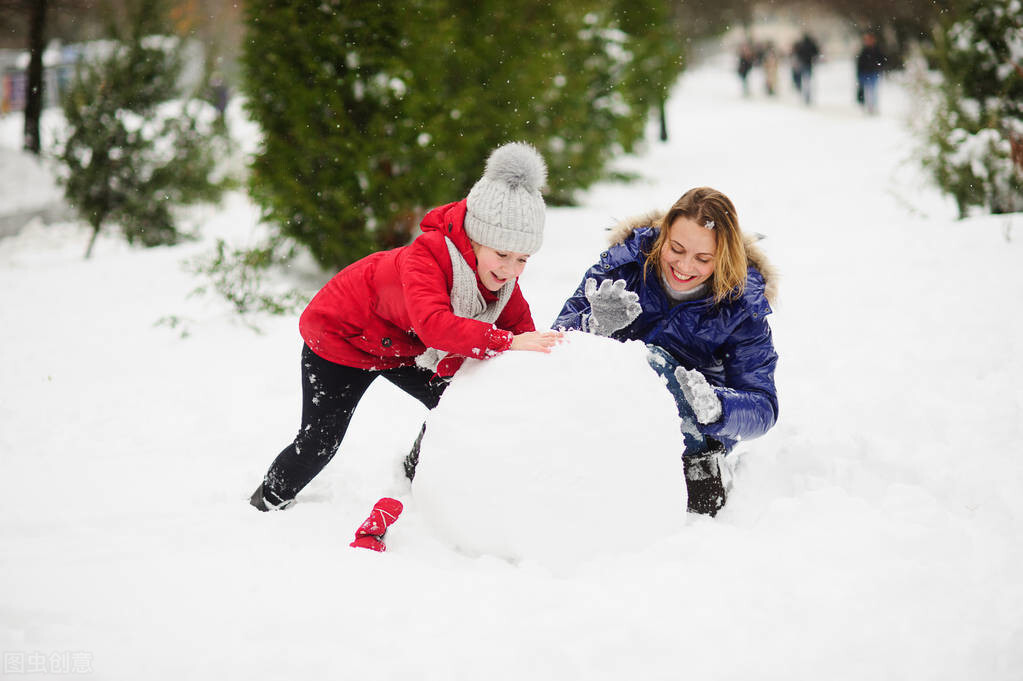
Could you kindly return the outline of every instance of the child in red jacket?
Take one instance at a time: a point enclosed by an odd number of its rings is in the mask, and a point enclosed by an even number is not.
[[[421,222],[422,234],[408,246],[369,255],[339,272],[316,295],[300,317],[299,328],[304,341],[301,364],[303,395],[302,423],[296,438],[277,457],[249,502],[260,511],[284,509],[337,452],[360,398],[379,375],[433,409],[450,378],[467,356],[485,360],[509,349],[549,352],[561,334],[549,331],[537,332],[528,306],[516,282],[529,256],[541,248],[545,206],[539,190],[547,179],[543,158],[532,146],[512,142],[495,150],[487,161],[485,173],[464,200],[432,209]]]

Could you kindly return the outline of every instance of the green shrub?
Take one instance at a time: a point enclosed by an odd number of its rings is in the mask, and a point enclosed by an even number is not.
[[[628,3],[479,0],[470,4],[445,0],[396,0],[383,11],[377,3],[281,3],[274,0],[251,0],[246,6],[245,86],[248,110],[263,132],[262,145],[252,167],[251,192],[268,221],[309,249],[322,264],[337,269],[371,252],[407,243],[426,208],[463,198],[480,174],[489,151],[506,141],[531,141],[544,154],[549,166],[549,202],[571,202],[574,191],[603,177],[609,159],[632,148],[642,138],[650,110],[659,103],[681,70],[681,46],[670,34],[667,7],[635,9]]]
[[[203,295],[213,291],[231,304],[235,313],[243,317],[256,313],[279,315],[296,313],[308,302],[308,298],[295,288],[282,291],[273,289],[267,281],[267,275],[274,269],[283,267],[295,257],[294,246],[283,238],[277,237],[251,248],[230,248],[223,239],[218,239],[211,253],[187,261],[187,270],[208,282],[199,286],[193,291],[193,295]]]
[[[150,246],[174,243],[181,237],[175,224],[174,207],[189,203],[217,199],[223,184],[212,180],[218,138],[201,119],[211,109],[202,103],[182,97],[177,84],[182,67],[179,39],[166,36],[161,3],[151,0],[139,0],[128,5],[128,29],[104,45],[106,56],[81,62],[73,82],[64,98],[63,108],[67,121],[67,134],[58,146],[57,156],[67,169],[63,181],[67,200],[94,230],[86,254],[87,258],[102,227],[116,222],[129,242]]]

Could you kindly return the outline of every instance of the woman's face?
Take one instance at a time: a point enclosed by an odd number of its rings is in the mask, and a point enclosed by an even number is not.
[[[684,216],[680,216],[673,221],[668,230],[668,236],[661,250],[660,262],[664,278],[673,290],[680,292],[690,291],[707,281],[714,272],[714,256],[716,248],[716,235],[714,229],[706,227]]]
[[[529,256],[528,254],[505,251],[500,251],[472,242],[473,248],[477,258],[477,273],[482,284],[490,291],[497,292],[509,279],[519,277],[524,269]]]

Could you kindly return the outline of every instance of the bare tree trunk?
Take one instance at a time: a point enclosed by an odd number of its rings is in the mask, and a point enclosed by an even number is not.
[[[664,98],[662,97],[659,102],[659,106],[660,138],[662,142],[668,141],[668,134],[666,114],[666,104]]]
[[[90,259],[95,244],[98,236],[100,232],[100,225],[92,225],[93,229],[93,232],[90,238],[84,257],[86,259]]]
[[[38,155],[40,151],[40,119],[42,110],[44,81],[43,64],[43,54],[46,42],[44,35],[48,0],[29,0],[29,6],[31,11],[29,37],[30,60],[27,74],[26,91],[26,102],[24,114],[24,149]]]

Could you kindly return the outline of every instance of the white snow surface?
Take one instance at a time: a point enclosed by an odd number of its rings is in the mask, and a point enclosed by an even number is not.
[[[623,342],[572,331],[550,354],[511,351],[489,361],[472,360],[457,373],[437,408],[430,412],[412,493],[416,508],[446,542],[469,555],[491,555],[517,563],[535,561],[560,575],[571,575],[580,564],[597,557],[631,552],[678,531],[685,522],[686,493],[681,462],[682,441],[677,408],[662,379],[648,367],[646,345],[638,341]]]
[[[651,540],[614,537],[615,550],[562,573],[542,563],[456,551],[420,510],[399,465],[427,414],[420,404],[381,380],[366,394],[339,454],[287,512],[260,514],[245,503],[270,462],[294,435],[300,419],[299,338],[296,318],[258,318],[262,334],[233,318],[225,302],[186,296],[199,283],[180,266],[222,237],[240,245],[254,239],[259,212],[242,193],[187,215],[202,240],[173,247],[136,251],[112,236],[100,238],[90,261],[81,259],[90,234],[82,223],[31,224],[17,236],[0,240],[0,648],[7,673],[31,664],[54,673],[73,653],[99,679],[555,679],[1014,680],[1023,677],[1023,319],[1023,222],[1019,215],[956,219],[955,205],[925,182],[907,128],[913,103],[896,80],[882,83],[880,117],[865,117],[853,104],[853,64],[825,62],[815,74],[819,102],[808,109],[786,88],[778,99],[742,98],[731,58],[687,71],[668,104],[670,139],[617,162],[639,181],[595,185],[574,208],[550,208],[544,245],[519,280],[539,325],[548,325],[605,245],[605,228],[617,219],[669,206],[687,188],[706,184],[726,191],[783,276],[772,324],[778,354],[779,424],[765,437],[741,444],[732,497],[717,518],[695,517]],[[382,495],[407,504],[380,554],[348,547],[355,530]],[[508,513],[530,518],[498,470],[477,479],[478,491],[513,500]],[[577,426],[578,404],[550,405],[538,391],[538,405],[561,412],[565,431]],[[0,123],[0,146],[16,151],[21,144],[9,117]],[[643,424],[630,424],[638,449],[648,445]],[[312,294],[333,272],[311,281],[291,275]],[[3,183],[0,207],[19,201]],[[171,315],[186,326],[154,325]],[[451,447],[481,448],[464,439]]]
[[[26,211],[40,209],[60,200],[62,194],[52,170],[52,165],[34,155],[22,152],[19,146],[13,149],[0,145],[0,204],[0,217]]]

